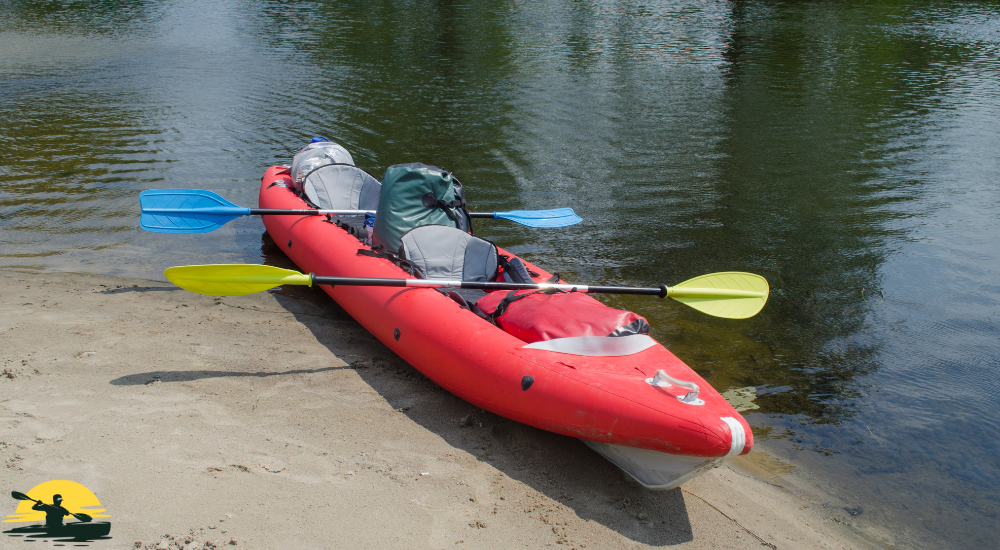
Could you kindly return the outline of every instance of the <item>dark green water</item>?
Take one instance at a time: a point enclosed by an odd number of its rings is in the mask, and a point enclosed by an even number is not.
[[[211,234],[166,236],[138,230],[138,193],[145,188],[182,187],[212,189],[240,205],[255,206],[258,180],[268,165],[284,163],[314,135],[326,135],[348,147],[359,165],[378,175],[390,164],[418,161],[454,170],[478,210],[572,206],[586,221],[569,229],[539,231],[499,222],[478,224],[477,232],[573,281],[628,285],[672,284],[710,271],[741,270],[766,275],[774,289],[766,310],[750,321],[715,320],[671,302],[610,297],[607,302],[645,314],[658,336],[721,391],[754,385],[760,409],[747,413],[761,449],[795,465],[796,475],[829,494],[829,506],[848,508],[859,526],[888,526],[904,547],[987,548],[1000,536],[1000,382],[1000,5],[994,2],[525,2],[67,1],[35,2],[6,0],[0,6],[0,265],[157,278],[168,265],[263,261],[260,220],[242,218]]]

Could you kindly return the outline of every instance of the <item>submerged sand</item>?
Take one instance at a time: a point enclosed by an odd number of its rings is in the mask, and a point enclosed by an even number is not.
[[[269,548],[631,548],[672,545],[681,548],[873,548],[871,532],[860,534],[844,523],[844,514],[749,472],[747,458],[729,462],[672,491],[647,492],[577,440],[528,427],[481,410],[445,392],[394,355],[323,294],[309,289],[218,299],[185,292],[166,282],[0,269],[0,486],[24,492],[49,479],[71,479],[93,490],[110,516],[112,539],[89,542],[91,548],[176,547]],[[18,501],[10,499],[2,516],[13,513]],[[12,545],[19,540],[0,533],[0,541]],[[3,530],[26,524],[3,523]]]

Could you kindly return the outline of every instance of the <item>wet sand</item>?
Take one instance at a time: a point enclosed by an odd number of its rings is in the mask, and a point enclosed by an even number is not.
[[[647,492],[577,440],[531,428],[483,411],[445,392],[391,353],[321,292],[307,289],[222,299],[192,294],[162,282],[0,268],[0,481],[7,490],[25,491],[52,478],[78,481],[95,492],[110,516],[112,540],[90,542],[92,548],[218,547],[232,549],[309,548],[635,548],[639,547],[829,549],[875,548],[889,540],[879,533],[852,529],[844,511],[825,509],[817,499],[777,485],[749,454],[668,492]],[[17,502],[10,498],[4,515],[13,513]],[[4,523],[3,530],[26,524]]]

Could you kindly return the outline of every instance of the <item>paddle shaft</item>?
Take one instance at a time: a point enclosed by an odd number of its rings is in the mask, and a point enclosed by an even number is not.
[[[336,215],[363,215],[369,213],[376,213],[376,210],[345,210],[301,209],[264,209],[259,208],[250,210],[250,215],[323,215],[327,214]],[[468,214],[472,218],[495,218],[495,213],[490,212],[480,213],[472,212]]]
[[[319,276],[310,274],[312,285],[386,286],[390,287],[445,288],[477,289],[486,291],[505,290],[555,290],[571,292],[640,295],[649,295],[658,297],[719,299],[760,298],[761,292],[721,288],[688,288],[668,287],[662,284],[657,287],[636,287],[602,286],[549,283],[476,282],[440,279],[398,279],[351,277]]]
[[[475,289],[490,291],[499,290],[544,290],[548,289],[589,293],[601,293],[651,295],[662,297],[667,296],[668,290],[665,284],[655,288],[598,286],[549,283],[517,283],[495,282],[479,282],[438,279],[406,279],[318,276],[312,275],[312,281],[314,285],[330,285],[371,286]]]
[[[377,212],[373,210],[335,210],[313,209],[277,209],[251,208],[246,210],[249,215],[292,215],[315,216],[330,214],[335,215],[355,215],[359,216]],[[218,208],[144,208],[143,212],[149,214],[174,215],[197,214],[205,214],[230,215],[234,213],[231,209],[222,207]],[[492,212],[469,213],[471,218],[495,218],[496,214]]]
[[[46,504],[40,500],[36,500],[23,493],[12,491],[12,497],[19,500],[26,500],[35,502],[44,505]],[[78,520],[84,522],[88,522],[92,520],[92,517],[86,514],[79,513],[75,513],[69,512]]]
[[[286,215],[309,217],[326,215],[350,217],[361,217],[376,211],[365,209],[324,209],[302,208],[289,209],[241,207],[210,191],[177,189],[145,190],[140,193],[140,227],[148,231],[168,233],[200,233],[212,231],[241,216],[257,215],[268,216]],[[517,210],[505,212],[470,213],[472,218],[505,219],[531,228],[558,228],[571,226],[582,221],[569,207],[544,210]]]
[[[515,290],[556,290],[573,292],[642,295],[672,298],[707,314],[723,318],[740,319],[751,317],[760,311],[768,297],[769,289],[765,278],[750,273],[732,272],[715,273],[692,278],[673,287],[662,285],[652,288],[579,285],[559,283],[515,283],[453,280],[445,279],[385,278],[333,276],[322,276],[269,266],[246,264],[177,266],[166,269],[164,274],[168,280],[187,290],[205,295],[236,296],[262,292],[281,285],[374,286],[413,288],[449,288],[506,291]]]
[[[552,283],[528,283],[482,282],[440,279],[407,279],[327,276],[291,272],[286,275],[222,274],[200,274],[194,278],[201,283],[218,283],[259,285],[264,284],[272,287],[285,284],[313,286],[317,285],[336,286],[372,286],[422,288],[449,288],[476,289],[489,291],[504,290],[555,290],[572,292],[643,295],[681,299],[723,299],[762,298],[762,292],[721,288],[693,288],[660,286],[656,287],[632,287],[583,285]],[[178,282],[167,273],[168,279]],[[190,267],[213,267],[211,266],[187,266]]]

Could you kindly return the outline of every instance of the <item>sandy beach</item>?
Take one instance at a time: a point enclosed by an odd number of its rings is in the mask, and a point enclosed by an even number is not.
[[[722,548],[837,549],[876,548],[873,533],[852,530],[842,510],[831,510],[754,472],[753,454],[726,464],[672,491],[647,492],[577,440],[531,428],[483,411],[445,392],[390,352],[321,292],[308,289],[218,299],[185,292],[166,282],[0,269],[0,476],[5,491],[26,491],[50,479],[79,481],[95,493],[110,516],[112,540],[89,542],[92,548],[540,548]],[[9,499],[4,515],[13,513],[18,501]]]

